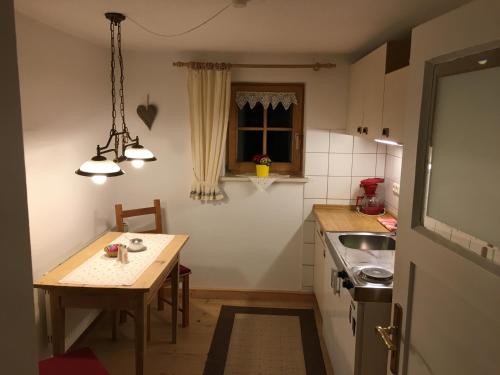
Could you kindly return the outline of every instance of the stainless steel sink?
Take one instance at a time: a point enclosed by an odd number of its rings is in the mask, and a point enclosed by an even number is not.
[[[338,236],[339,240],[345,247],[353,249],[366,250],[395,250],[396,243],[395,239],[388,235],[377,234],[367,233],[354,233],[352,234],[345,234]]]

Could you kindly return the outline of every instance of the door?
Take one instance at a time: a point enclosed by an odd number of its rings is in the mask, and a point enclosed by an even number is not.
[[[493,40],[500,41],[500,29],[498,25],[499,1],[476,1],[431,21],[413,30],[408,93],[404,134],[404,148],[394,282],[393,302],[402,306],[403,320],[400,329],[402,338],[397,373],[403,375],[419,375],[442,374],[469,375],[474,374],[489,375],[498,374],[500,367],[499,344],[500,330],[500,270],[497,264],[457,245],[451,245],[450,241],[428,231],[419,223],[420,209],[415,192],[421,188],[421,178],[417,178],[426,168],[417,157],[420,151],[417,146],[422,106],[429,99],[424,82],[424,73],[426,62],[436,59],[453,59],[455,53],[471,53],[465,49],[477,47]],[[500,210],[497,200],[490,209]],[[470,196],[463,199],[474,199],[472,190]],[[387,374],[394,373],[389,368]]]

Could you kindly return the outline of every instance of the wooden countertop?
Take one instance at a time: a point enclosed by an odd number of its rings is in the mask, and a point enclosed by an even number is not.
[[[342,232],[357,232],[361,231],[372,232],[390,232],[386,228],[377,221],[377,216],[369,216],[357,212],[353,206],[328,205],[320,204],[315,204],[313,207],[313,212],[323,231]],[[394,217],[390,214],[386,214],[382,217]]]

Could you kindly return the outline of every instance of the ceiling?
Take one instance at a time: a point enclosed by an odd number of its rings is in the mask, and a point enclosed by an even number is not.
[[[181,37],[163,38],[149,34],[130,21],[123,23],[123,47],[130,49],[165,50],[207,52],[259,53],[336,54],[358,55],[374,48],[385,41],[405,34],[414,26],[426,21],[468,2],[467,0],[250,0],[244,8],[230,7],[213,20],[199,29]],[[102,13],[108,11],[117,11],[128,15],[149,29],[166,34],[181,32],[200,23],[231,2],[231,0],[21,0],[14,0],[17,11],[52,27],[87,40],[107,46],[109,42],[109,26]]]

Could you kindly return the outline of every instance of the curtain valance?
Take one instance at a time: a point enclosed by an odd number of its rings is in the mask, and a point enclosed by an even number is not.
[[[241,109],[248,103],[251,109],[253,109],[257,103],[261,103],[266,110],[271,104],[273,110],[277,107],[280,102],[287,111],[292,103],[297,105],[297,98],[295,92],[255,92],[241,91],[236,93],[236,102],[239,108]]]

